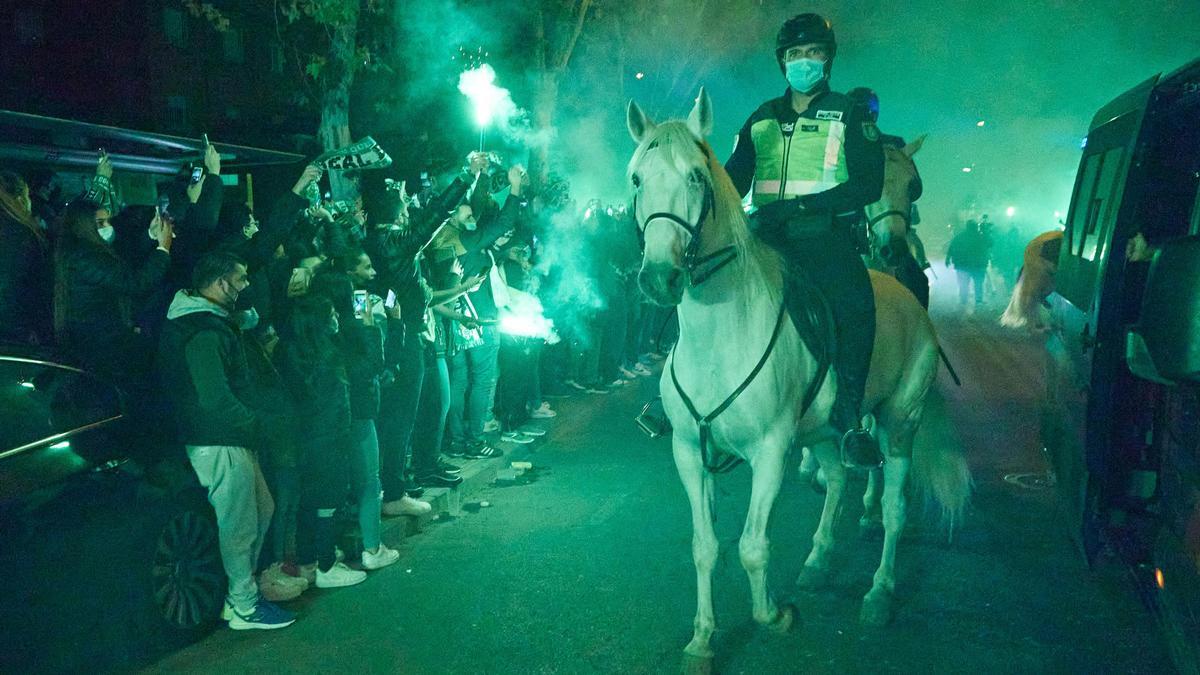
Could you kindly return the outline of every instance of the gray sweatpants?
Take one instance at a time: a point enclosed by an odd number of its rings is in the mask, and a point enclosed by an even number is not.
[[[258,590],[255,580],[255,568],[274,509],[274,504],[260,467],[253,453],[244,447],[232,446],[189,446],[185,449],[201,484],[208,489],[209,500],[215,510],[219,533],[219,546],[223,564],[228,580],[228,602],[240,613],[252,612],[258,600]]]

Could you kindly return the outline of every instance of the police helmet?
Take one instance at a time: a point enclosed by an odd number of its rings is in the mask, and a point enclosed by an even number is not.
[[[806,13],[797,15],[787,20],[782,26],[777,34],[776,47],[776,55],[778,60],[782,62],[784,54],[788,48],[798,45],[812,43],[824,43],[828,46],[830,61],[835,56],[837,44],[831,23],[820,15],[813,13]]]

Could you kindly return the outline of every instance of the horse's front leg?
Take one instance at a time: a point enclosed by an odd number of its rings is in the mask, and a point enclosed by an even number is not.
[[[693,533],[692,549],[697,579],[697,609],[694,624],[694,636],[685,649],[685,668],[702,672],[710,669],[713,652],[709,643],[715,628],[711,580],[718,553],[718,542],[715,534],[713,509],[714,489],[713,477],[703,466],[698,447],[694,444],[679,440],[676,436],[673,440],[673,453],[677,469],[690,503],[692,515]]]
[[[870,626],[883,626],[890,622],[892,616],[893,596],[895,584],[894,567],[897,544],[906,522],[906,501],[905,490],[911,462],[909,457],[890,456],[883,467],[884,485],[882,500],[884,535],[881,563],[874,576],[872,588],[864,598],[859,621]]]
[[[805,589],[817,589],[827,585],[831,576],[831,564],[830,557],[834,544],[834,527],[846,485],[846,472],[833,441],[823,440],[811,446],[826,476],[826,496],[819,524],[813,537],[813,546],[797,581],[798,586]]]
[[[789,607],[779,608],[771,598],[767,583],[767,572],[770,554],[767,530],[771,513],[780,489],[787,455],[786,444],[768,441],[752,462],[752,492],[746,521],[739,545],[740,559],[749,579],[751,591],[753,617],[758,623],[778,632],[786,632],[792,624],[793,610]]]

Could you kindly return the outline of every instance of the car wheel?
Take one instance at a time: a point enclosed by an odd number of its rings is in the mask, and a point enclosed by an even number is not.
[[[219,552],[216,525],[210,514],[197,509],[189,509],[176,514],[165,523],[158,534],[151,567],[151,578],[154,600],[163,620],[173,629],[190,632],[210,623],[219,615],[225,594],[226,581]]]

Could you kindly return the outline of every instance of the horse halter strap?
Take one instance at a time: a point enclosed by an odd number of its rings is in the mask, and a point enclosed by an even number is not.
[[[701,415],[678,381],[674,366],[674,354],[671,355],[670,373],[674,387],[690,414],[698,425],[701,458],[705,469],[712,473],[723,473],[732,469],[742,462],[741,458],[728,453],[718,462],[714,463],[709,448],[710,429],[712,421],[731,406],[756,377],[765,365],[776,344],[782,328],[786,314],[786,304],[781,303],[771,338],[761,358],[747,377],[720,405],[707,415]]]
[[[911,229],[910,215],[902,211],[896,209],[892,209],[883,212],[867,220],[868,230],[880,222],[890,217],[897,217],[901,218],[905,225],[906,229]]]
[[[672,212],[656,212],[649,215],[641,223],[637,223],[639,244],[644,250],[645,227],[654,219],[665,219],[679,226],[689,233],[691,239],[684,253],[683,267],[688,271],[692,286],[696,286],[708,279],[718,271],[737,258],[736,246],[730,245],[708,254],[701,256],[699,252],[701,244],[701,232],[704,224],[715,208],[715,196],[710,182],[705,181],[705,195],[700,214],[695,224],[690,223]],[[719,258],[716,263],[699,273],[695,271],[702,266]],[[635,221],[637,217],[637,198],[635,194],[632,207]]]

